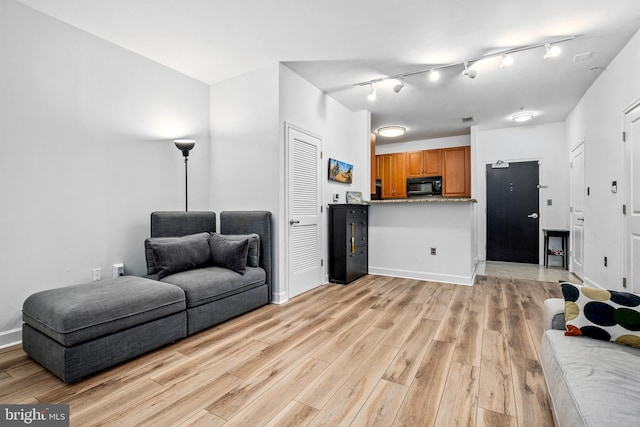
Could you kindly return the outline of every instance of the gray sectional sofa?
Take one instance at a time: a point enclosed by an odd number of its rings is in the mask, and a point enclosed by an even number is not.
[[[220,234],[216,233],[216,215],[212,212],[156,212],[151,215],[151,238],[145,242],[148,275],[144,277],[127,276],[38,292],[25,300],[23,307],[23,348],[25,352],[64,381],[72,382],[182,338],[269,303],[272,284],[272,246],[271,213],[263,211],[234,211],[220,213]]]
[[[155,212],[151,214],[151,238],[144,243],[147,260],[148,277],[180,287],[185,292],[187,316],[187,334],[189,335],[266,304],[270,301],[272,281],[271,234],[271,216],[269,212],[258,211],[248,212],[229,211],[220,213],[220,234],[237,236],[258,235],[257,243],[254,238],[250,244],[257,245],[257,255],[255,247],[246,256],[251,256],[252,260],[248,260],[243,274],[238,274],[231,269],[207,263],[196,268],[188,269],[160,277],[154,263],[153,251],[149,241],[170,237],[214,233],[216,229],[216,216],[214,212]]]
[[[540,351],[540,359],[551,401],[556,426],[565,427],[590,426],[595,427],[610,426],[623,427],[640,425],[640,349],[620,344],[582,336],[565,336],[565,299],[552,298],[545,301],[544,305],[546,330],[543,336]]]

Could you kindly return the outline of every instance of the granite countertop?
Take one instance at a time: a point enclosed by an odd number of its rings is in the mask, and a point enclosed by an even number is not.
[[[369,204],[388,204],[392,203],[396,204],[411,203],[477,203],[477,200],[473,198],[463,197],[459,198],[453,197],[425,197],[421,198],[415,198],[393,199],[372,200],[367,202]]]

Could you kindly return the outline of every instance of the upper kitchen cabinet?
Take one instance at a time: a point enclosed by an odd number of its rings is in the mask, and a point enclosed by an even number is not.
[[[382,198],[403,198],[407,197],[406,192],[406,153],[400,153],[386,154],[380,156],[381,175],[382,187]]]
[[[432,176],[442,176],[442,149],[434,149],[432,150],[425,150],[410,152],[406,154],[407,158],[406,162],[407,166],[407,178],[414,178]]]
[[[443,179],[443,197],[470,197],[471,193],[470,182],[471,169],[470,164],[470,146],[464,146],[462,147],[457,147],[442,149]]]

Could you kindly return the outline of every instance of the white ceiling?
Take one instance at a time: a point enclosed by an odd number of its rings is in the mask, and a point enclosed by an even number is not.
[[[372,112],[372,128],[395,124],[408,127],[408,134],[392,141],[416,140],[469,133],[469,124],[462,124],[461,117],[474,116],[473,124],[485,129],[513,126],[510,116],[522,107],[536,113],[530,124],[563,121],[591,84],[640,27],[640,0],[395,0],[70,0],[18,0],[23,3],[77,27],[195,78],[210,84],[280,61],[353,111],[367,109]],[[543,60],[544,47],[512,54],[516,62],[510,68],[499,69],[500,57],[480,61],[471,66],[479,71],[477,78],[472,80],[462,76],[463,65],[442,70],[442,79],[434,85],[422,73],[405,79],[406,87],[396,95],[388,82],[378,88],[376,102],[367,101],[368,88],[357,83],[445,64],[458,63],[508,49],[553,40],[566,36],[578,36],[573,40],[562,43],[562,54],[558,58]],[[575,62],[574,55],[591,52],[591,58]],[[378,143],[390,141],[379,136]]]

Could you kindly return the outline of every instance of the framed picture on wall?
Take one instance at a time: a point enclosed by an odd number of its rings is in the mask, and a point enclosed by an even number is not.
[[[361,192],[357,191],[347,191],[346,194],[346,198],[347,204],[363,204],[363,197]]]
[[[329,167],[328,180],[335,181],[343,183],[351,184],[353,177],[353,165],[335,159],[329,158]]]

